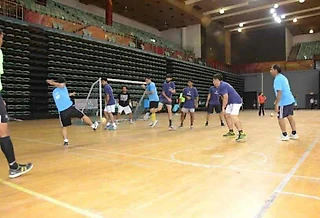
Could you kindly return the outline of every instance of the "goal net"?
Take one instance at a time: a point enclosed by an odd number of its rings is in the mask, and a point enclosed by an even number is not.
[[[143,119],[146,112],[144,101],[146,95],[144,91],[140,86],[146,83],[142,82],[116,79],[108,79],[109,84],[111,85],[116,103],[116,110],[114,115],[116,115],[118,110],[118,94],[122,91],[122,87],[126,85],[129,95],[130,93],[130,105],[132,110],[133,116],[135,120]],[[98,121],[102,122],[104,115],[103,111],[105,104],[105,97],[103,88],[101,82],[101,78],[100,78],[92,84],[87,94],[82,95],[82,97],[75,99],[75,106],[88,116],[94,121]],[[128,116],[122,115],[119,121],[123,121],[128,119]],[[73,123],[77,124],[82,124],[83,122],[78,120]]]

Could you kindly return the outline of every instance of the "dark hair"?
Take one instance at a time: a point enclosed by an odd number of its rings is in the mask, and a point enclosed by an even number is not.
[[[108,82],[108,79],[106,78],[102,78],[101,81],[105,81]]]
[[[272,69],[277,70],[278,73],[281,73],[281,68],[278,64],[274,64],[273,66],[272,64]]]
[[[65,78],[60,76],[57,80],[58,83],[66,83],[66,82]]]
[[[171,74],[167,74],[166,77],[167,78],[172,78],[172,75]]]
[[[147,79],[151,80],[151,77],[150,76],[146,76],[145,79]]]
[[[189,79],[188,82],[192,82],[193,84],[193,79]]]
[[[4,34],[3,33],[3,31],[0,27],[0,35]]]
[[[128,87],[124,85],[123,87],[122,85],[122,90],[125,86],[126,89],[128,89]]]
[[[223,80],[223,76],[220,74],[218,73],[213,75],[213,79],[219,79],[217,80],[221,81]]]
[[[259,92],[259,97],[262,93],[263,92]]]

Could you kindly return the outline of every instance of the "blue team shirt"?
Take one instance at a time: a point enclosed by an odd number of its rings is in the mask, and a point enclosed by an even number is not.
[[[67,109],[73,105],[73,103],[70,98],[68,90],[66,86],[62,87],[64,88],[60,88],[58,87],[54,89],[52,95],[54,99],[56,106],[59,112],[63,111]]]
[[[183,106],[184,108],[189,109],[194,109],[195,107],[195,99],[199,96],[198,93],[197,89],[195,87],[189,88],[191,87],[186,87],[183,91],[183,95],[186,97],[188,96],[192,98],[189,100],[186,98],[184,103]]]
[[[115,101],[112,88],[109,84],[106,84],[104,87],[104,89],[105,95],[109,94],[109,101],[107,105],[107,106],[112,105],[116,104],[115,103]]]
[[[219,87],[218,86],[218,91],[219,95],[224,96],[222,95],[228,94],[228,104],[242,104],[242,100],[240,96],[236,91],[229,83],[222,81]]]
[[[211,99],[210,97],[209,104],[212,105],[220,105],[220,98],[219,94],[218,89],[213,86],[211,86],[209,90],[209,94],[211,94]]]
[[[167,95],[166,96],[170,98],[171,100],[172,98],[172,93],[173,92],[169,91],[175,89],[175,84],[176,83],[172,82],[167,83],[166,80],[163,84],[162,88],[162,92],[163,92]],[[165,98],[162,94],[161,92],[161,94],[160,98],[166,99]]]
[[[157,91],[157,89],[154,82],[152,82],[146,86],[148,92],[153,92],[153,94],[148,94],[149,101],[153,101],[157,102],[159,101],[159,97]]]
[[[274,89],[276,97],[277,95],[277,91],[281,90],[282,91],[282,95],[279,104],[279,106],[284,106],[293,104],[295,102],[294,97],[291,91],[289,82],[287,78],[282,74],[279,74],[275,77],[274,82]]]

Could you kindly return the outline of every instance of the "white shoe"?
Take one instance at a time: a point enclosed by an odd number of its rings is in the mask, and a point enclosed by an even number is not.
[[[170,126],[169,129],[169,131],[173,131],[177,129],[173,126]]]
[[[93,128],[93,130],[97,130],[97,129],[99,125],[99,124],[96,120],[93,124],[92,130]]]
[[[154,123],[152,122],[148,125],[151,127],[152,127]]]
[[[281,141],[286,141],[290,140],[290,138],[287,134],[287,136],[282,135],[281,137]]]
[[[293,134],[295,135],[291,134],[290,137],[290,139],[295,140],[299,139],[299,138],[298,134]]]
[[[157,125],[158,121],[157,119],[156,121],[154,121],[152,125],[151,126],[151,127],[155,127]]]

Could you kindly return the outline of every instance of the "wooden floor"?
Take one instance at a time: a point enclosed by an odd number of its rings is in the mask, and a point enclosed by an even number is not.
[[[318,111],[296,111],[296,118],[300,140],[285,142],[279,140],[279,130],[276,118],[256,116],[256,112],[245,111],[241,113],[244,129],[248,137],[245,143],[237,143],[232,139],[225,139],[221,136],[226,132],[228,128],[218,126],[218,120],[215,115],[209,127],[204,127],[205,112],[196,113],[195,130],[189,130],[187,120],[184,128],[170,133],[167,129],[166,114],[161,114],[159,124],[154,128],[148,127],[149,122],[140,121],[132,125],[122,122],[117,131],[106,131],[101,128],[95,132],[84,126],[72,126],[69,131],[70,135],[70,148],[63,148],[58,120],[46,120],[18,122],[10,124],[17,157],[20,162],[33,161],[34,169],[28,174],[13,180],[8,179],[8,171],[4,156],[0,154],[0,217],[11,218],[29,218],[122,217],[149,218],[153,217],[196,218],[200,217],[217,218],[253,218],[257,217],[280,218],[320,217],[320,132],[319,128],[320,118]],[[174,116],[174,123],[178,124],[179,116]]]

